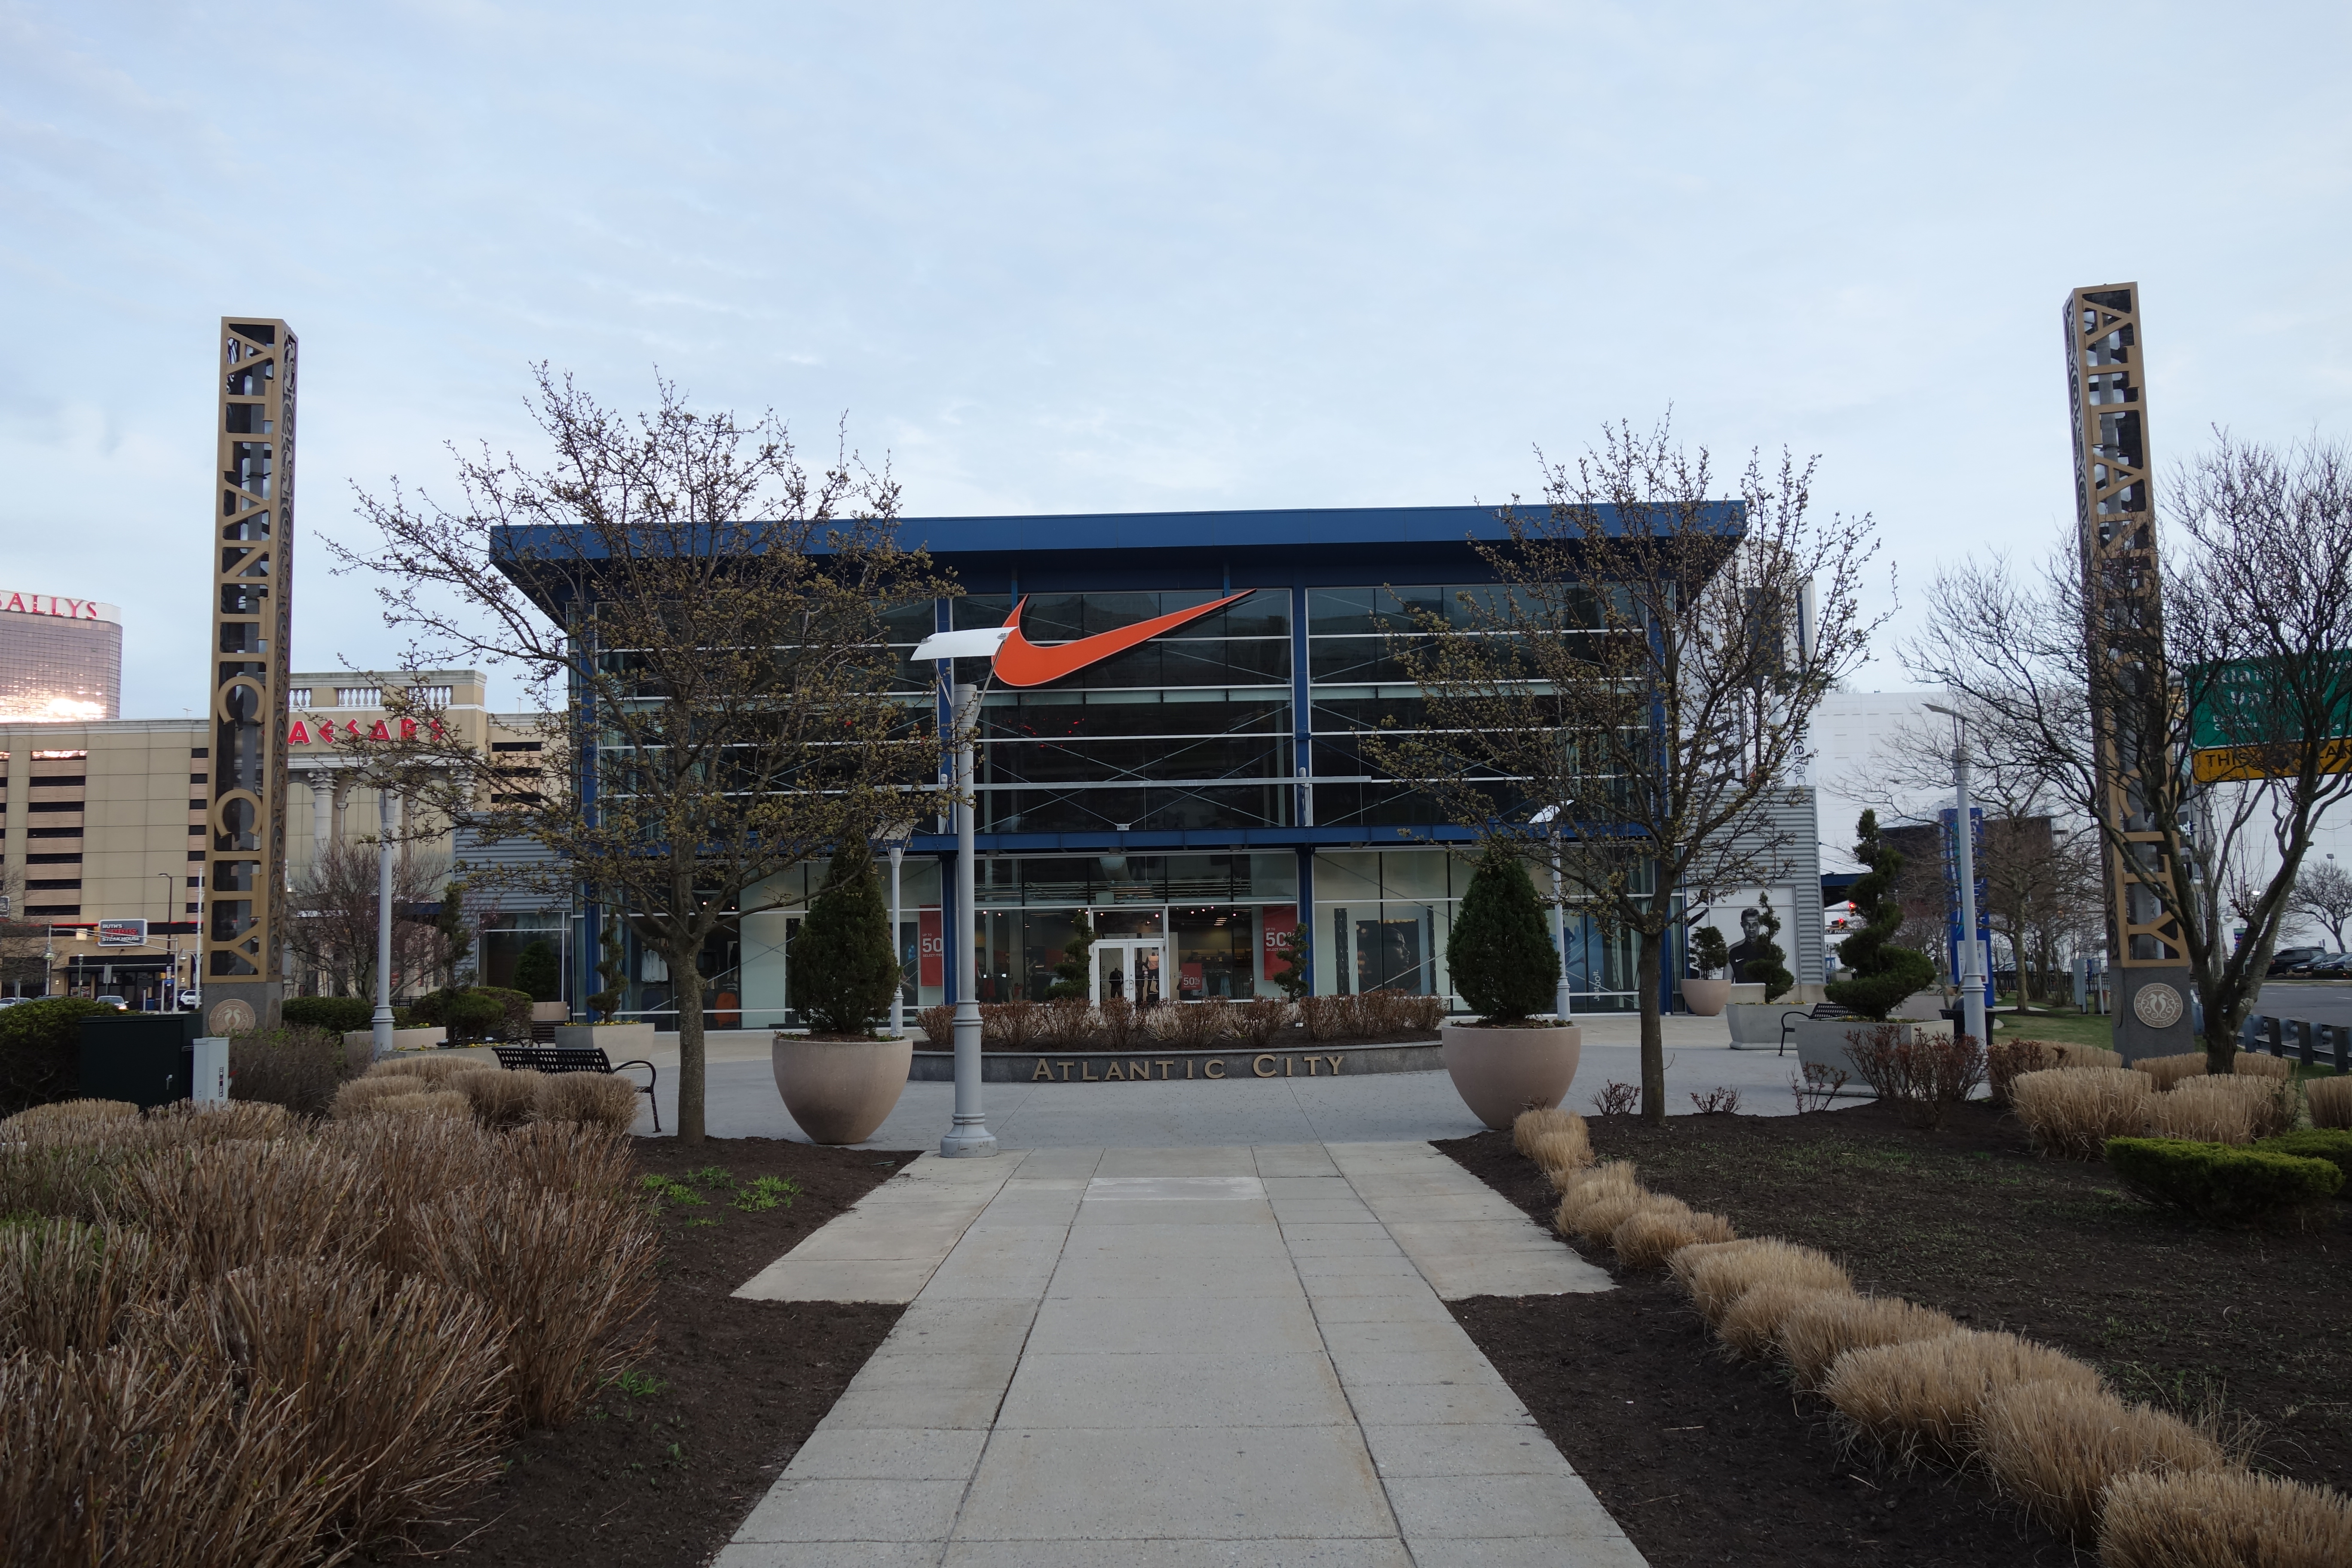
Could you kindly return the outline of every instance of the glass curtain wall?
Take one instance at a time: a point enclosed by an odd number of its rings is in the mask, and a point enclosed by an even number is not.
[[[1475,866],[1466,857],[1441,848],[1324,851],[1315,857],[1312,944],[1317,994],[1349,994],[1381,989],[1446,996],[1453,1011],[1466,1005],[1452,991],[1446,942]],[[1571,915],[1568,923],[1568,967],[1573,1007],[1580,1012],[1634,1011],[1635,944],[1627,933],[1610,934],[1587,917]]]
[[[1123,831],[1276,826],[1290,822],[1291,650],[1288,593],[1271,588],[1040,689],[992,689],[984,699],[977,769],[978,829],[982,833]],[[1039,643],[1075,639],[1213,601],[1222,594],[1171,592],[1030,595],[1023,617],[1024,635]],[[950,602],[957,627],[1002,626],[1015,601],[1007,595],[975,595]]]
[[[978,872],[980,1000],[1044,999],[1067,951],[1078,910],[1086,909],[1099,938],[1157,937],[1166,942],[1170,1000],[1235,999],[1282,994],[1267,970],[1266,950],[1297,921],[1297,857],[1285,850],[1268,853],[1006,857],[984,858]]]

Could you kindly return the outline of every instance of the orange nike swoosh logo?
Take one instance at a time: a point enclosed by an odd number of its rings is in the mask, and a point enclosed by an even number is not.
[[[1045,684],[1125,651],[1245,598],[1256,590],[1244,590],[1225,598],[1065,644],[1043,647],[1028,642],[1018,626],[1026,597],[1016,604],[1005,625],[1012,629],[994,657],[993,669],[997,678],[1011,687],[1032,687]]]

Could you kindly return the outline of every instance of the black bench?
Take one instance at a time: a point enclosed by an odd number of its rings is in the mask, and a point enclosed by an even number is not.
[[[1794,1009],[1784,1012],[1780,1018],[1780,1049],[1775,1055],[1784,1055],[1790,1031],[1795,1022],[1814,1021],[1844,1021],[1855,1019],[1855,1015],[1849,1010],[1835,1004],[1825,1001],[1815,1005],[1810,1009]]]
[[[546,1074],[591,1073],[615,1075],[621,1069],[642,1067],[649,1073],[649,1082],[637,1090],[648,1098],[656,1132],[660,1131],[657,1100],[654,1099],[658,1070],[649,1061],[635,1059],[614,1066],[602,1047],[568,1047],[535,1044],[531,1045],[497,1045],[492,1047],[502,1068],[512,1070],[535,1070]]]

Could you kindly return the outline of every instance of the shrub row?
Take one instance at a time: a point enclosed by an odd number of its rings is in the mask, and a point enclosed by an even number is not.
[[[2113,1138],[2105,1145],[2105,1160],[2134,1193],[2148,1200],[2178,1207],[2208,1223],[2241,1222],[2311,1209],[2341,1191],[2346,1179],[2345,1165],[2352,1163],[2352,1132],[2315,1131],[2305,1134],[2303,1146],[2327,1149],[2326,1157],[2308,1157],[2279,1145],[2288,1140],[2265,1140],[2263,1146],[2249,1148],[2219,1142],[2194,1142],[2173,1138]]]
[[[1068,1050],[1097,1041],[1114,1051],[1150,1041],[1178,1049],[1213,1049],[1228,1042],[1263,1048],[1283,1028],[1297,1022],[1315,1041],[1432,1033],[1444,1016],[1444,998],[1383,991],[1351,995],[1303,998],[1296,1004],[1282,998],[1224,999],[1139,1008],[1120,998],[1096,1005],[1078,999],[982,1004],[983,1044],[996,1049]],[[921,1009],[917,1018],[931,1043],[943,1047],[952,1041],[952,1006],[934,1005]]]
[[[2270,1070],[2271,1058],[2239,1057],[2244,1070],[2225,1077],[2166,1070],[2158,1073],[2109,1067],[2063,1067],[2023,1073],[2009,1082],[2010,1101],[2041,1152],[2070,1158],[2097,1159],[2110,1138],[2152,1136],[2241,1144],[2288,1131],[2297,1121],[2300,1097],[2294,1080]],[[2168,1079],[2176,1087],[2158,1088]]]
[[[499,1469],[499,1444],[518,1424],[561,1425],[639,1348],[634,1327],[652,1290],[655,1230],[631,1188],[626,1139],[577,1123],[494,1132],[464,1117],[376,1117],[316,1125],[264,1103],[156,1110],[79,1101],[42,1108],[0,1127],[0,1558],[15,1562],[288,1565],[337,1560],[434,1510]]]
[[[1561,1199],[1553,1222],[1560,1233],[1609,1243],[1625,1268],[1666,1267],[1730,1352],[1785,1362],[1797,1386],[1822,1395],[1856,1437],[1873,1442],[1894,1461],[1980,1465],[1997,1487],[2052,1531],[2097,1551],[2109,1568],[2312,1568],[2352,1560],[2352,1502],[2326,1489],[2251,1474],[2210,1431],[2112,1394],[2095,1369],[2012,1334],[1965,1330],[1944,1313],[1901,1300],[1859,1295],[1843,1268],[1824,1253],[1775,1239],[1734,1238],[1727,1222],[1642,1188],[1629,1162],[1595,1163],[1582,1120],[1557,1110],[1528,1110],[1513,1126],[1514,1147],[1540,1164]]]

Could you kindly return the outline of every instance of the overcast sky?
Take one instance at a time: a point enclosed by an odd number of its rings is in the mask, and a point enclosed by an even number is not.
[[[201,709],[214,335],[225,311],[285,316],[302,338],[296,667],[388,657],[365,585],[328,576],[316,537],[352,531],[352,485],[447,484],[446,438],[527,447],[528,365],[545,358],[615,402],[646,402],[656,364],[706,404],[776,408],[821,450],[842,415],[867,457],[889,455],[914,513],[1496,502],[1539,485],[1532,447],[1572,456],[1604,419],[1659,416],[1723,454],[1784,445],[1823,458],[1822,504],[1874,513],[1906,585],[1977,546],[2038,553],[2073,513],[2058,307],[2072,286],[2136,279],[2145,287],[2153,449],[2160,466],[2187,454],[2216,422],[2264,439],[2352,426],[2352,93],[2345,89],[2352,6],[2300,5],[230,5],[0,4],[0,513],[8,588],[112,600],[126,616],[125,716]],[[1906,684],[1885,662],[1860,684]]]

